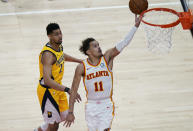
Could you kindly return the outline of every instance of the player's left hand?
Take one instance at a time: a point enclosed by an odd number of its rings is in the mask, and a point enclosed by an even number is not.
[[[64,122],[63,126],[67,125],[66,126],[66,127],[70,127],[73,122],[74,124],[75,117],[73,113],[68,113],[68,114]]]
[[[75,102],[76,100],[79,104],[81,100],[80,94],[79,96],[78,92],[75,98]]]
[[[79,94],[77,92],[77,95],[75,97],[75,101],[79,103],[81,102],[79,101],[83,101],[82,100]],[[71,88],[68,92],[69,95],[73,94],[72,93]]]
[[[139,27],[140,24],[143,17],[143,16],[140,15],[140,16],[135,15],[135,26],[138,27]]]

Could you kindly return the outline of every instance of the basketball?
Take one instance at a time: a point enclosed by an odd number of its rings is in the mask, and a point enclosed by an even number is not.
[[[144,11],[148,9],[148,1],[146,0],[130,0],[129,5],[129,7],[132,13],[136,14],[140,14]]]

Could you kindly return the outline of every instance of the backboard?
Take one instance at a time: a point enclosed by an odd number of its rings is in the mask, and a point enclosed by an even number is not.
[[[189,11],[189,8],[192,12],[193,14],[193,0],[180,0],[182,6],[184,11],[187,12]],[[190,30],[192,35],[193,37],[193,28]],[[192,27],[193,27],[193,26],[192,25]]]

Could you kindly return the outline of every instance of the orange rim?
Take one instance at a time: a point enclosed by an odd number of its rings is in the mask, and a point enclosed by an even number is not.
[[[157,26],[163,28],[168,28],[173,27],[179,24],[180,23],[180,19],[179,19],[172,23],[168,24],[161,24],[163,25],[156,24],[152,24],[148,22],[147,22],[142,19],[142,22],[149,25],[153,26]],[[178,16],[178,12],[175,11],[175,10],[167,8],[154,8],[147,10],[141,13],[141,16],[144,16],[145,13],[152,11],[163,11],[167,12],[172,13],[177,16]]]

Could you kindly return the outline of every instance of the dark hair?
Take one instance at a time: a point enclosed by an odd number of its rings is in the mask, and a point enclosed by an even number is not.
[[[51,23],[49,24],[48,24],[46,28],[47,32],[47,35],[51,34],[53,31],[53,30],[60,29],[59,25],[56,23]]]
[[[93,38],[86,38],[86,39],[82,41],[82,44],[79,49],[80,51],[81,52],[85,54],[85,55],[89,55],[85,52],[89,49],[90,45],[90,41],[91,42],[96,40]]]

